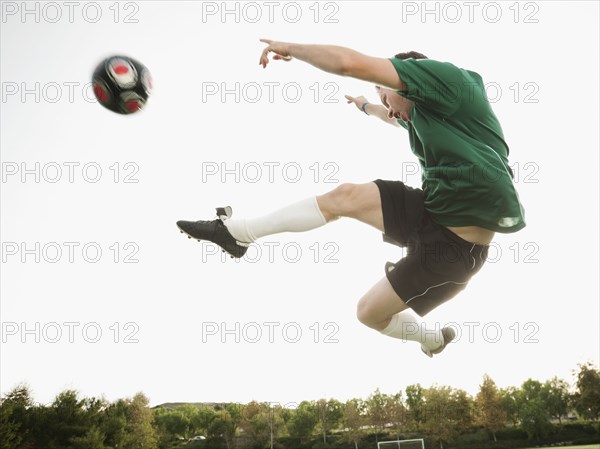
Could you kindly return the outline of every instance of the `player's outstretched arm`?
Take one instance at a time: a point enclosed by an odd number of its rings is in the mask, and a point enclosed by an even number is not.
[[[281,42],[265,39],[260,40],[268,45],[262,52],[259,64],[265,68],[269,62],[268,54],[271,52],[275,53],[274,60],[283,60],[288,61],[294,58],[304,61],[324,71],[342,76],[347,76],[367,81],[383,86],[398,90],[406,90],[406,85],[400,78],[392,63],[388,59],[368,56],[351,49],[339,46],[327,45],[300,44]]]
[[[374,116],[378,118],[387,123],[396,127],[400,127],[402,126],[398,123],[398,119],[389,117],[387,108],[382,105],[373,104],[368,102],[368,101],[364,96],[354,97],[348,95],[344,95],[347,100],[348,104],[353,103],[360,111],[364,112],[370,116]]]

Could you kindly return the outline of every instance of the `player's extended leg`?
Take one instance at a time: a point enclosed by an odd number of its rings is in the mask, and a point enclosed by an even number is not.
[[[181,221],[177,222],[178,227],[191,238],[211,241],[219,245],[234,257],[242,257],[246,251],[248,245],[261,237],[283,232],[302,232],[314,229],[340,217],[351,217],[373,226],[383,233],[383,219],[379,189],[375,183],[355,184],[346,183],[323,195],[302,200],[263,216],[250,219],[231,219],[231,208],[217,208],[219,219],[210,221]]]
[[[418,321],[405,303],[394,290],[388,279],[384,277],[371,288],[359,301],[357,307],[357,317],[363,324],[380,332],[385,335],[395,338],[413,341],[421,343],[422,351],[429,356],[440,353],[455,336],[455,331],[451,328],[427,328],[424,323]]]
[[[343,184],[324,195],[317,197],[319,207],[324,217],[328,222],[336,219],[340,217],[346,217],[353,218],[374,227],[384,233],[384,226],[381,199],[379,189],[373,181],[365,184]]]
[[[303,232],[319,227],[340,217],[354,218],[384,232],[384,223],[380,190],[375,182],[361,184],[346,183],[323,195],[309,198],[289,205],[272,213],[253,219],[231,219],[231,209],[218,208],[219,219],[210,221],[199,221],[195,222],[179,221],[177,226],[189,236],[201,240],[208,240],[216,243],[235,257],[243,257],[248,244],[264,236],[285,232]],[[387,278],[383,278],[360,300],[358,308],[358,317],[361,322],[391,337],[420,342],[423,350],[428,355],[439,353],[454,336],[453,329],[429,330],[419,324],[411,312],[405,311],[408,307],[396,293]]]

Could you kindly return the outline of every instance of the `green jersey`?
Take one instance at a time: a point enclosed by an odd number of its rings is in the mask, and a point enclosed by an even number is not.
[[[504,139],[502,128],[486,97],[482,77],[477,73],[459,68],[449,63],[426,59],[406,59],[390,58],[391,62],[408,89],[397,93],[414,102],[410,122],[399,121],[408,131],[412,151],[417,156],[422,168],[422,185],[425,201],[425,207],[436,223],[446,226],[477,226],[503,233],[515,232],[525,227],[524,212],[513,182],[513,173],[508,164],[509,149]]]

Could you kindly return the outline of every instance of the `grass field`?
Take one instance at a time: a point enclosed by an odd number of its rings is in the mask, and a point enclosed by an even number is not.
[[[564,449],[600,449],[600,444],[593,444],[595,445],[590,445],[570,446],[558,446],[543,448],[538,447],[536,448],[530,448],[533,449],[555,449],[559,448]]]

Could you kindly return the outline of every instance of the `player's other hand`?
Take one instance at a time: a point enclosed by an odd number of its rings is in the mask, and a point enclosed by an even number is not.
[[[362,105],[365,103],[369,103],[367,99],[363,96],[355,97],[353,97],[349,95],[345,95],[348,104],[353,103],[354,103],[357,108],[362,111]]]
[[[260,41],[268,45],[263,51],[260,58],[259,65],[262,65],[265,69],[269,61],[268,54],[271,52],[276,53],[273,57],[274,60],[279,60],[290,61],[292,58],[289,53],[288,46],[290,44],[283,42],[279,42],[268,39],[260,39]]]

